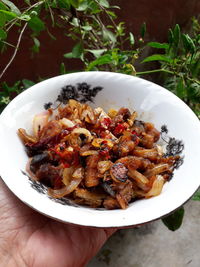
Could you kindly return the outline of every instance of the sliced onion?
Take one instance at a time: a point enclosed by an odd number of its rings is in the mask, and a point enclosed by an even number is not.
[[[63,171],[63,175],[62,182],[67,186],[69,186],[70,183],[72,178],[72,174],[74,171],[74,167],[69,167],[71,168],[65,168]]]
[[[33,131],[35,136],[37,137],[40,130],[47,124],[50,114],[48,111],[45,111],[41,113],[34,116],[33,123]]]
[[[119,194],[116,194],[116,198],[119,204],[122,209],[126,209],[128,205],[124,198]]]
[[[92,138],[93,138],[90,132],[91,131],[86,130],[88,129],[82,128],[76,128],[71,132],[72,136],[73,134],[76,135],[81,135],[82,134],[86,136],[88,142],[91,142]]]
[[[55,189],[57,190],[49,188],[48,191],[48,193],[51,197],[56,198],[61,198],[73,192],[78,186],[82,180],[83,179],[73,179],[68,186],[64,187],[60,189]]]
[[[135,180],[138,186],[139,187],[144,190],[146,191],[148,189],[148,185],[149,181],[144,175],[139,172],[135,170],[130,170],[129,168],[128,176],[134,180]]]
[[[75,126],[75,125],[71,120],[64,118],[63,118],[60,120],[59,121],[63,126],[67,128],[71,128]]]
[[[30,158],[27,163],[26,166],[26,171],[29,175],[32,180],[37,181],[39,180],[36,175],[32,172],[30,168],[30,164],[32,160],[32,158]]]
[[[157,165],[153,168],[148,170],[143,174],[147,177],[150,177],[156,175],[157,175],[168,170],[169,170],[170,167],[169,166],[167,163],[162,163]]]
[[[26,130],[25,130],[21,128],[19,129],[18,130],[18,134],[20,138],[24,144],[29,143],[35,143],[37,142],[37,138],[33,136],[27,134]]]
[[[153,183],[152,187],[149,192],[145,194],[145,198],[147,198],[159,195],[161,193],[164,183],[165,180],[164,180],[163,176],[159,175],[157,175],[155,181]]]

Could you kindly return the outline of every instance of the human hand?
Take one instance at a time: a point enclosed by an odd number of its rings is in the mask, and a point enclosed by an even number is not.
[[[25,205],[12,194],[0,178],[0,251],[1,267],[23,267],[27,266],[36,267],[78,267],[85,266],[90,259],[95,255],[104,243],[115,230],[116,229],[109,229],[89,228],[61,223],[48,218],[38,213]]]

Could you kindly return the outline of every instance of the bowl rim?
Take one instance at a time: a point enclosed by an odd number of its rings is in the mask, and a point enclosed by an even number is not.
[[[36,84],[27,89],[12,100],[3,111],[0,116],[0,126],[4,116],[15,103],[16,102],[21,98],[26,97],[26,94],[29,94],[32,90],[36,90],[40,87],[45,83],[48,83],[59,78],[60,77],[65,77],[65,76],[69,77],[69,75],[74,76],[76,76],[84,73],[93,74],[98,74],[96,75],[102,74],[102,73],[106,75],[110,74],[124,77],[127,77],[143,81],[154,86],[158,87],[174,97],[177,101],[182,102],[182,105],[184,105],[184,109],[191,114],[196,121],[198,125],[199,130],[200,132],[200,123],[197,117],[191,109],[179,98],[171,92],[166,89],[163,87],[145,79],[125,74],[111,72],[103,71],[93,71],[88,72],[84,71],[86,72],[79,72],[55,76],[43,81]],[[162,214],[158,217],[148,220],[145,221],[138,224],[126,224],[124,221],[124,225],[120,225],[120,226],[116,223],[113,222],[113,224],[107,223],[101,223],[101,225],[95,225],[88,222],[89,223],[84,223],[68,221],[55,217],[52,216],[39,210],[39,207],[35,207],[31,205],[23,199],[22,199],[17,195],[12,187],[13,186],[8,185],[6,181],[7,179],[5,175],[1,175],[4,182],[13,193],[19,199],[24,203],[33,209],[44,215],[53,219],[56,220],[66,223],[74,224],[82,226],[85,226],[101,228],[114,228],[112,227],[119,228],[125,228],[148,223],[164,217],[178,209],[188,201],[198,189],[200,185],[200,180],[198,186],[195,190],[192,195],[188,197],[188,199],[184,201],[184,202],[174,209],[168,212],[169,213]],[[2,168],[0,165],[0,172],[2,172]]]

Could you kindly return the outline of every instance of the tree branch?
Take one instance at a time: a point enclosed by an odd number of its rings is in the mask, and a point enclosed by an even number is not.
[[[17,44],[15,48],[14,52],[11,58],[6,66],[3,70],[1,74],[0,75],[0,79],[1,79],[9,67],[13,61],[17,53],[22,37],[23,34],[27,26],[27,23],[25,23],[21,31],[18,39]]]

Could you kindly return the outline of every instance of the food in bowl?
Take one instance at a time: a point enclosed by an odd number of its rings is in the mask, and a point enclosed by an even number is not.
[[[53,198],[67,198],[80,205],[87,205],[94,208],[117,209],[126,209],[129,203],[138,199],[145,198],[149,198],[160,194],[164,185],[172,176],[174,170],[179,164],[181,159],[180,155],[181,151],[180,146],[178,153],[165,153],[160,145],[157,144],[161,134],[152,123],[138,120],[136,111],[132,112],[127,108],[123,107],[118,110],[110,109],[107,114],[101,107],[93,108],[86,103],[82,103],[73,99],[69,99],[66,104],[60,103],[57,108],[53,109],[50,103],[46,105],[47,111],[41,113],[36,115],[33,120],[33,135],[28,135],[25,129],[19,128],[18,134],[25,146],[27,154],[30,158],[27,164],[27,171],[32,180],[38,181],[47,187],[49,196]],[[170,147],[172,151],[177,142],[171,138],[168,147]],[[161,131],[167,131],[164,126]]]

